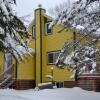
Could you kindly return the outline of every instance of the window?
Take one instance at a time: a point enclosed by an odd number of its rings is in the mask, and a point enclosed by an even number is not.
[[[35,38],[35,27],[33,25],[32,30],[32,38]]]
[[[51,33],[51,28],[49,27],[50,23],[51,22],[45,24],[45,31],[46,35],[50,35]]]
[[[64,88],[64,82],[55,82],[55,84],[57,87],[58,88]]]
[[[51,52],[47,53],[47,64],[55,64],[57,57],[58,59],[59,51],[55,51],[57,52]]]

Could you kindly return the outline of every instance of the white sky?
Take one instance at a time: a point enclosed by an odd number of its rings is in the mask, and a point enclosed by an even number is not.
[[[42,7],[46,9],[48,11],[50,8],[55,7],[55,6],[60,4],[66,1],[69,1],[67,0],[16,0],[17,2],[17,14],[20,18],[20,16],[24,16],[28,14],[34,13],[34,9],[36,9],[40,3],[41,5],[42,3]],[[73,0],[73,1],[74,1],[75,0]]]
[[[42,8],[46,9],[47,14],[50,14],[48,12],[51,8],[55,8],[57,4],[58,5],[59,5],[65,2],[69,2],[78,1],[76,0],[16,0],[17,4],[17,6],[15,8],[17,12],[17,14],[20,18],[21,17],[28,15],[30,16],[24,19],[26,20],[21,20],[23,21],[25,25],[29,25],[34,18],[34,10],[37,9],[39,4],[43,5],[42,6]]]

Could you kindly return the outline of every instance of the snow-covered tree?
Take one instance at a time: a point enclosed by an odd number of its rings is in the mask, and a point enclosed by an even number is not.
[[[62,6],[60,4],[60,7],[56,7],[56,11],[54,9],[54,13],[56,12],[56,17],[55,21],[50,25],[56,24],[60,24],[64,25],[64,29],[72,28],[73,29],[78,32],[95,36],[100,36],[100,0],[77,0],[77,2],[71,3],[70,6],[66,4],[67,3],[62,4]],[[62,7],[63,5],[63,7],[64,8],[60,9]]]
[[[60,53],[56,62],[56,65],[61,68],[72,68],[73,72],[73,76],[74,78],[76,74],[77,75],[88,72],[89,73],[100,73],[100,45],[98,46],[95,44],[98,43],[100,40],[100,0],[77,0],[76,2],[72,3],[70,4],[72,5],[64,4],[63,3],[63,7],[60,4],[60,7],[57,6],[55,11],[54,9],[54,12],[56,12],[56,19],[51,23],[50,27],[56,24],[61,24],[65,27],[61,31],[67,30],[69,28],[73,29],[74,31],[79,33],[84,34],[85,37],[90,36],[92,40],[87,43],[83,45],[81,43],[79,40],[73,44],[73,42],[69,43],[65,43]],[[73,45],[76,48],[72,49]],[[61,7],[63,8],[61,9],[60,9]]]
[[[71,48],[72,44],[73,43],[65,43],[60,53],[56,62],[56,65],[60,68],[71,68],[74,73],[72,74],[74,75],[76,74],[76,70],[78,75],[85,73],[92,73],[90,74],[96,73],[100,73],[100,69],[99,65],[100,61],[100,47],[94,45],[97,43],[97,40],[95,40],[90,43],[88,43],[84,45],[78,44],[80,43],[76,44],[78,43],[75,44],[76,46],[75,50],[73,51],[68,50],[73,48]]]
[[[28,41],[25,41],[25,38],[28,37],[28,33],[26,28],[23,23],[16,15],[14,11],[12,6],[15,4],[16,4],[16,0],[0,0],[0,51],[3,51],[5,53],[11,53],[16,59],[20,61],[21,60],[23,60],[25,56],[25,54],[30,54],[30,50],[31,51],[33,50],[27,47],[27,43],[26,42]]]

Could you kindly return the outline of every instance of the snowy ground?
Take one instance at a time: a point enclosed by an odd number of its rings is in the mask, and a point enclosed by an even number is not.
[[[25,91],[21,90],[19,91],[17,90],[6,89],[4,90],[0,90],[0,100],[100,100],[100,93],[95,92],[91,91],[86,91],[76,87],[71,89],[70,88],[66,88],[52,89],[47,89],[38,91],[30,90],[23,90]]]

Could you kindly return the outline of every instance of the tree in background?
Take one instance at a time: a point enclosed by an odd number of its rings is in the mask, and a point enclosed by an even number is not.
[[[28,41],[25,41],[25,37],[26,39],[29,35],[26,28],[21,20],[18,18],[13,10],[12,4],[13,5],[17,4],[16,3],[16,0],[0,0],[0,51],[4,52],[5,53],[10,53],[19,61],[23,60],[26,55],[24,54],[31,54],[29,53],[33,50],[27,47],[27,43],[26,42]]]
[[[100,23],[100,0],[77,0],[79,1],[70,4],[70,5],[66,3],[65,3],[61,5],[56,7],[56,8],[51,12],[56,13],[56,18],[52,23],[51,25],[56,24],[60,24],[64,25],[64,29],[72,28],[73,29],[78,32],[79,32],[90,35],[96,36],[100,36],[100,25],[99,27]]]
[[[74,74],[73,75],[74,78],[77,75],[75,74],[80,74],[88,72],[89,73],[100,73],[100,68],[98,68],[100,65],[100,43],[99,45],[100,37],[100,0],[78,0],[75,2],[70,4],[65,3],[61,5],[56,7],[53,11],[53,13],[56,13],[56,17],[54,21],[51,23],[50,27],[56,24],[58,25],[61,24],[64,26],[64,29],[60,31],[68,31],[66,30],[70,28],[72,29],[76,32],[81,33],[79,34],[84,34],[85,37],[89,36],[93,39],[87,43],[83,45],[80,44],[80,41],[76,41],[73,45],[73,43],[65,43],[65,44],[62,49],[57,60],[56,65],[61,68],[72,68]],[[70,50],[71,46],[73,46],[75,47],[74,50]],[[94,44],[98,43],[98,46]]]
[[[99,41],[95,39],[94,40],[83,45],[78,42],[78,40],[74,45],[71,41],[71,43],[65,43],[60,53],[56,62],[56,66],[58,66],[58,68],[63,68],[67,69],[71,68],[73,70],[71,70],[73,73],[74,74],[70,77],[73,78],[77,75],[80,75],[84,73],[92,74],[97,73],[95,74],[100,73],[100,66],[99,68],[100,64],[100,48],[99,44],[97,47],[96,43]],[[73,50],[73,45],[76,46],[75,50]]]

